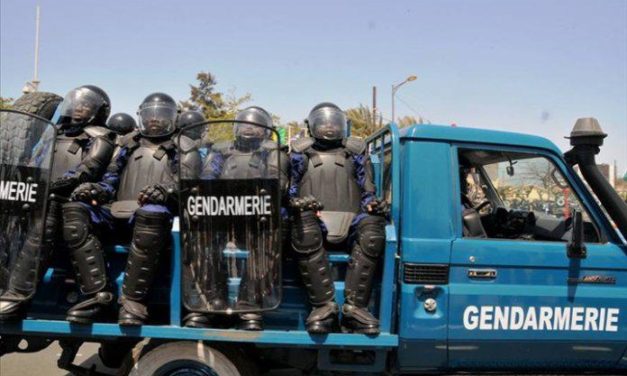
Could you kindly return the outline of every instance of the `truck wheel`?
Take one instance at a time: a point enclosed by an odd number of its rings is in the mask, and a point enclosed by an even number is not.
[[[137,361],[131,360],[131,364],[127,364],[128,376],[181,376],[185,375],[194,376],[242,376],[234,362],[221,352],[211,347],[207,346],[201,342],[181,341],[179,342],[171,342],[157,346],[140,356]]]
[[[49,120],[51,120],[58,106],[61,102],[63,98],[53,93],[41,92],[34,92],[22,96],[15,101],[10,109],[34,114]],[[14,155],[18,155],[22,150],[29,150],[34,146],[41,136],[41,127],[32,128],[24,127],[0,127],[0,142],[3,148],[13,148]]]

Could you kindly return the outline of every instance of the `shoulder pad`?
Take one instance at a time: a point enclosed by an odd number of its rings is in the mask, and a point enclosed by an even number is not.
[[[309,137],[303,137],[296,140],[291,143],[291,147],[292,151],[299,153],[302,153],[313,145],[315,140],[313,138]]]
[[[139,132],[137,131],[133,131],[125,135],[119,136],[118,136],[116,140],[116,144],[121,147],[128,146],[132,144],[137,142],[137,137],[139,136]]]
[[[91,137],[110,137],[112,140],[113,132],[109,129],[104,127],[98,126],[88,126],[83,129],[84,133]]]
[[[361,154],[365,152],[366,148],[366,142],[361,139],[353,137],[348,137],[345,142],[345,146],[348,151],[354,154]]]
[[[212,145],[212,151],[218,152],[224,154],[228,152],[233,146],[233,142],[229,141],[221,141],[223,142],[218,142]]]
[[[276,142],[271,140],[266,140],[261,144],[261,148],[271,151],[279,150],[280,151],[284,151],[288,150],[286,145],[280,145]]]
[[[196,148],[198,143],[194,140],[187,136],[183,135],[179,136],[177,136],[173,137],[173,141],[176,146],[181,148],[180,149],[183,153],[187,153],[192,150]]]

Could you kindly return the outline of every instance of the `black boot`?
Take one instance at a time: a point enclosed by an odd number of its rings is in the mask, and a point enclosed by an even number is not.
[[[136,219],[133,238],[127,262],[122,289],[122,295],[119,300],[120,306],[118,321],[119,325],[141,325],[148,319],[148,313],[145,301],[156,273],[160,253],[167,247],[167,243],[170,233],[170,217],[168,213],[160,212],[151,212],[140,208],[136,213]]]
[[[316,334],[324,334],[337,330],[338,307],[335,301],[335,292],[330,263],[323,245],[323,237],[319,221],[315,213],[321,207],[313,197],[303,199],[292,199],[289,204],[296,212],[293,218],[291,244],[298,257],[298,267],[307,291],[313,309],[306,321],[306,328],[309,333]]]
[[[35,224],[26,236],[25,242],[17,256],[10,274],[7,288],[0,298],[0,322],[4,321],[19,320],[24,318],[28,304],[35,293],[37,283],[46,268],[49,256],[53,248],[54,241],[58,228],[58,219],[60,215],[60,204],[56,201],[50,201],[49,208],[43,227],[41,221]]]
[[[69,309],[67,313],[66,320],[72,323],[81,324],[90,324],[95,320],[103,319],[113,301],[113,294],[107,290],[108,286],[107,282],[106,267],[103,248],[99,240],[92,232],[89,211],[81,203],[72,202],[63,205],[63,214],[64,220],[63,231],[64,239],[70,252],[70,257],[82,295],[80,302]]]
[[[246,313],[239,314],[240,323],[239,326],[240,329],[252,331],[258,331],[263,330],[263,317],[260,313],[254,312]]]
[[[357,240],[353,246],[350,263],[347,270],[345,284],[345,303],[342,309],[342,318],[341,323],[343,331],[374,335],[379,334],[379,322],[367,309],[373,287],[373,282],[377,265],[377,261],[385,246],[384,221],[383,217],[368,216],[361,221],[357,228]]]
[[[316,334],[325,334],[338,330],[338,314],[339,309],[335,299],[335,290],[331,273],[331,267],[325,250],[321,248],[319,251],[311,255],[298,261],[300,271],[305,285],[308,292],[310,301],[313,307],[312,311],[306,321],[306,329],[309,333]]]

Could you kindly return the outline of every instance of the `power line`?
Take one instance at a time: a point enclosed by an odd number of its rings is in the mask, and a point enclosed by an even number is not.
[[[404,99],[397,95],[396,97],[408,108],[417,116],[421,119],[429,123],[428,119],[425,118],[415,109],[406,101]]]

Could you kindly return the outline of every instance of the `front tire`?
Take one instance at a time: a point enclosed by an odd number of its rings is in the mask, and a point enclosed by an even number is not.
[[[195,342],[185,341],[166,343],[155,347],[144,353],[139,355],[137,360],[131,360],[131,364],[127,364],[128,376],[174,376],[184,375],[195,376],[242,376],[237,367],[225,354],[211,347],[207,346],[201,341]]]

